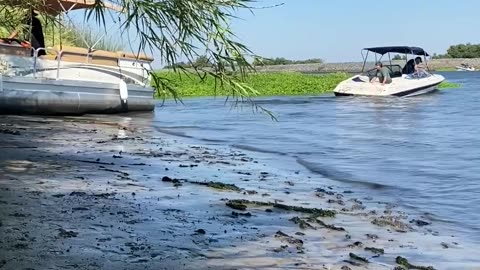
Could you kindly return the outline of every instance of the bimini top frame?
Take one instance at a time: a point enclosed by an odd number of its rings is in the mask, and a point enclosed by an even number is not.
[[[425,57],[430,56],[424,49],[419,47],[405,46],[386,46],[384,47],[376,47],[366,48],[362,49],[361,53],[364,61],[362,69],[362,74],[364,71],[369,52],[373,52],[375,55],[375,62],[380,61],[385,54],[388,54],[390,65],[392,65],[391,60],[390,53],[405,54],[405,56],[409,55],[424,56],[424,60],[428,70],[427,58]],[[367,51],[366,55],[364,57],[364,51]],[[381,55],[380,56],[379,60],[377,55]],[[408,60],[406,56],[406,63]]]

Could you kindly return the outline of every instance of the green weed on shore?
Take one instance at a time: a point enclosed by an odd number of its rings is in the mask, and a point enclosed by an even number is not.
[[[246,82],[252,87],[258,91],[260,96],[300,95],[320,94],[330,92],[342,81],[350,76],[345,73],[335,73],[319,75],[310,75],[294,72],[284,72],[280,73],[261,73],[253,74],[247,77]],[[228,87],[222,90],[218,88],[215,92],[215,82],[214,78],[210,76],[206,76],[203,80],[194,75],[179,74],[172,72],[160,72],[159,75],[168,80],[170,85],[175,88],[179,96],[184,97],[221,96],[226,96],[230,93]],[[164,93],[169,97],[169,93]]]
[[[248,84],[259,92],[259,96],[305,95],[313,95],[332,92],[337,85],[342,81],[352,76],[346,73],[314,74],[316,75],[293,72],[276,72],[274,73],[259,73],[248,76],[246,80]],[[223,89],[217,88],[215,91],[215,82],[214,78],[210,76],[206,76],[202,79],[195,75],[180,74],[168,71],[161,71],[158,74],[169,82],[170,86],[176,89],[177,93],[180,97],[196,97],[219,96],[226,96],[231,93],[228,88]],[[439,86],[438,89],[459,88],[460,84],[443,81]],[[172,97],[168,91],[160,92],[159,97],[164,95],[168,98]]]
[[[447,82],[449,81],[443,81],[438,87],[439,90],[443,89],[460,88],[461,86],[461,85],[457,83]]]

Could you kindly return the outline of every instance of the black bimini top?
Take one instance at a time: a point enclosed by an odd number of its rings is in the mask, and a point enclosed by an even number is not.
[[[369,51],[383,55],[387,53],[398,53],[405,54],[422,55],[429,56],[429,54],[419,47],[401,46],[390,46],[386,47],[379,47],[365,48],[363,49]]]

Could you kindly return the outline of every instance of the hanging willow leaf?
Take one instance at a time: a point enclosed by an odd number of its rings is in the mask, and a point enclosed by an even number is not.
[[[249,5],[255,1],[249,0],[112,0],[108,2],[122,7],[120,29],[124,33],[135,33],[138,45],[133,52],[138,53],[148,51],[164,64],[173,67],[174,72],[191,74],[197,76],[213,76],[217,82],[217,87],[227,87],[236,102],[249,101],[256,111],[265,112],[273,117],[272,113],[257,105],[252,98],[259,93],[244,83],[246,76],[254,71],[254,67],[247,61],[246,57],[255,56],[245,45],[237,41],[231,29],[230,23],[232,18],[236,18],[234,13],[240,10],[253,10]],[[100,27],[106,28],[105,15],[107,11],[103,1],[96,0],[94,6],[85,13],[86,22],[91,20]],[[26,9],[32,7],[40,11],[46,11],[42,0],[0,0],[0,13],[4,9],[13,7]],[[170,93],[176,100],[180,98],[173,87],[158,73],[151,72],[153,82],[158,88],[158,94]],[[194,66],[190,69],[176,67],[181,58],[191,64],[200,55],[205,55],[211,64],[210,66]],[[50,16],[52,21],[55,21],[54,17]]]

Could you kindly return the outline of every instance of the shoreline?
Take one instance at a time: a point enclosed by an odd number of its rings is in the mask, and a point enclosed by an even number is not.
[[[336,86],[342,81],[347,79],[352,76],[346,73],[342,73],[310,74],[293,71],[280,71],[276,72],[261,72],[251,75],[246,78],[246,83],[259,92],[255,97],[292,96],[308,96],[328,94],[332,94]],[[213,77],[207,76],[203,79],[195,77],[191,77],[175,73],[162,71],[161,76],[168,80],[171,85],[176,91],[181,98],[204,97],[225,97],[231,94],[232,90],[228,88],[215,90],[217,86]],[[439,90],[456,88],[462,87],[460,84],[444,81],[438,87]],[[164,96],[156,94],[156,99],[173,99],[172,94],[163,92]]]
[[[435,222],[426,217],[412,216],[396,205],[371,203],[369,198],[358,198],[354,190],[347,190],[316,177],[295,171],[288,171],[270,166],[258,155],[228,147],[220,149],[189,143],[155,131],[149,116],[132,119],[126,116],[48,117],[0,116],[1,137],[0,169],[4,177],[0,182],[0,233],[6,236],[0,243],[0,269],[12,269],[56,267],[60,269],[124,269],[127,262],[129,269],[236,269],[293,267],[299,269],[364,269],[392,269],[398,256],[406,258],[413,264],[444,269],[471,269],[480,257],[474,246],[457,238],[431,229]]]
[[[319,64],[299,64],[281,65],[261,66],[257,66],[256,69],[260,72],[271,72],[288,71],[292,72],[323,73],[339,72],[356,73],[360,73],[363,66],[363,61],[353,62],[327,62]],[[432,59],[428,61],[428,67],[434,71],[456,71],[456,67],[464,63],[468,64],[475,67],[480,67],[480,58],[452,58],[448,59]],[[407,60],[392,60],[392,64],[397,64],[403,67]],[[367,61],[366,66],[374,67],[375,62]],[[387,58],[384,62],[390,62]]]

